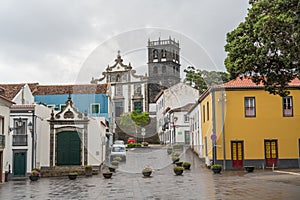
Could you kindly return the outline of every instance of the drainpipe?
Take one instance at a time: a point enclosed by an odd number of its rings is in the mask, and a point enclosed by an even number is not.
[[[224,125],[225,121],[224,117],[225,113],[224,112],[225,108],[224,110],[226,99],[226,95],[224,91],[223,90],[221,94],[221,98],[220,100],[222,104],[222,135],[223,157],[223,167],[225,171],[226,169],[226,153],[225,138],[225,127],[224,129],[225,123]]]
[[[216,125],[215,110],[215,92],[212,88],[212,123],[213,125],[212,130],[212,134],[216,136]],[[213,160],[213,164],[216,164],[216,140],[212,140],[212,144]],[[214,138],[216,138],[215,136]]]
[[[32,116],[32,129],[31,133],[32,137],[32,153],[31,158],[32,156],[31,161],[32,161],[31,163],[32,169],[35,168],[35,163],[34,165],[35,161],[35,134],[36,124],[35,111],[34,109]]]

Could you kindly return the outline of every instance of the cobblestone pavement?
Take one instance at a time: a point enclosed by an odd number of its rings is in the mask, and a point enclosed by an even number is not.
[[[300,195],[300,170],[294,170],[293,173],[264,170],[255,170],[254,173],[247,173],[243,171],[225,171],[218,175],[214,175],[209,169],[205,168],[202,162],[189,150],[185,151],[181,156],[181,161],[189,161],[192,165],[191,170],[185,171],[182,176],[175,176],[172,167],[170,156],[167,155],[166,148],[152,148],[145,149],[137,149],[129,150],[126,163],[121,164],[116,172],[111,179],[104,179],[101,174],[90,177],[79,177],[75,180],[71,181],[67,177],[55,178],[42,178],[34,183],[28,180],[12,181],[0,185],[0,200],[21,199],[108,199],[153,199],[157,200],[164,199],[168,200],[181,199],[285,199],[299,199]],[[150,178],[144,178],[141,173],[142,167],[148,164],[155,168],[155,170]]]

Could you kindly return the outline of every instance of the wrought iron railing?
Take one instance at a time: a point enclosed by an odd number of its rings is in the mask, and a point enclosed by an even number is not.
[[[14,146],[26,146],[28,145],[27,134],[20,134],[16,135],[13,135],[13,139],[12,144]]]
[[[5,135],[1,134],[0,135],[0,148],[4,148],[5,146]]]

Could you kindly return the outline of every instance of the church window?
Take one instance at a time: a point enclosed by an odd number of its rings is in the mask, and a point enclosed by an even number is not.
[[[141,84],[135,84],[134,87],[134,93],[137,94],[141,94]]]
[[[166,50],[164,49],[161,50],[162,54],[162,58],[166,58]]]
[[[110,80],[111,82],[115,82],[116,81],[116,77],[113,75],[112,75]]]
[[[158,69],[157,66],[154,66],[153,69],[153,73],[158,73]]]
[[[155,48],[155,50],[153,50],[153,58],[156,59],[158,58],[158,52]]]
[[[116,95],[118,96],[122,96],[123,95],[122,86],[123,85],[116,85]]]

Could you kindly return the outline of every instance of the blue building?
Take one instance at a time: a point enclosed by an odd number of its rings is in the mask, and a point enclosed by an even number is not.
[[[74,104],[74,106],[79,112],[86,113],[92,117],[105,117],[107,121],[109,121],[108,108],[108,98],[106,94],[107,88],[107,84],[77,84],[75,85],[38,85],[33,92],[35,102],[39,102],[45,104],[49,107],[55,110],[62,110],[66,105],[65,103],[70,95]]]

